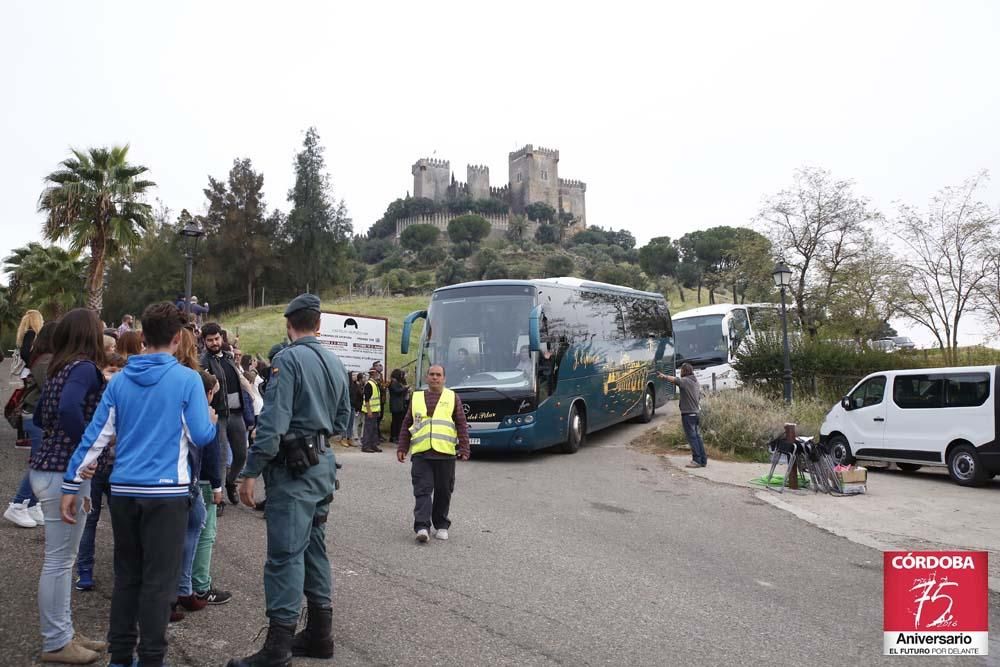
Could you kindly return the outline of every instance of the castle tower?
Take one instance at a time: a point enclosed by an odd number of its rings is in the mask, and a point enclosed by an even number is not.
[[[438,202],[444,201],[451,179],[450,165],[449,161],[432,158],[421,158],[413,165],[411,170],[414,178],[414,197],[419,198],[423,197]]]
[[[585,201],[586,183],[577,180],[563,179],[559,179],[559,195],[560,205],[558,210],[570,213],[580,222],[578,229],[582,229],[586,227],[586,214]]]
[[[467,192],[471,199],[476,200],[490,199],[490,192],[489,171],[488,167],[480,165],[467,165]]]
[[[560,207],[558,169],[559,151],[540,147],[536,148],[530,144],[523,148],[509,154],[510,202],[513,213],[522,213],[527,205],[537,202],[544,202],[557,211]]]

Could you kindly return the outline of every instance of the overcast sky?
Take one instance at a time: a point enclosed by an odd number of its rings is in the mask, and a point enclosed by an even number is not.
[[[720,224],[748,224],[765,196],[786,187],[796,166],[817,165],[856,182],[858,191],[887,213],[896,201],[925,202],[934,191],[987,168],[996,176],[988,190],[990,204],[1000,201],[1000,93],[995,78],[1000,56],[1000,4],[988,2],[946,2],[561,3],[557,2],[310,2],[6,2],[0,30],[0,148],[0,255],[40,236],[41,217],[34,211],[44,176],[67,156],[68,148],[130,142],[132,161],[149,166],[158,197],[174,210],[202,211],[208,174],[224,178],[235,157],[249,157],[264,176],[268,205],[286,210],[294,156],[307,126],[319,127],[336,196],[345,200],[358,233],[375,221],[390,201],[412,189],[411,164],[423,155],[449,159],[460,181],[467,162],[488,164],[494,185],[506,183],[508,152],[528,143],[560,149],[560,176],[586,181],[588,223],[632,230],[640,241]]]

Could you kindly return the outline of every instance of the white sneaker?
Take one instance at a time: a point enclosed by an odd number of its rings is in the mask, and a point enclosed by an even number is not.
[[[416,534],[416,538],[417,542],[424,543],[428,541],[429,537],[429,533],[427,529],[419,529]]]
[[[30,511],[27,506],[28,500],[18,504],[11,502],[4,514],[4,518],[21,527],[26,528],[33,528],[37,526],[36,522],[32,517]]]
[[[34,505],[28,508],[29,516],[35,521],[37,526],[43,526],[45,521],[43,511],[39,502]]]
[[[448,540],[449,535],[447,529],[438,529],[434,534],[434,538],[441,540]]]

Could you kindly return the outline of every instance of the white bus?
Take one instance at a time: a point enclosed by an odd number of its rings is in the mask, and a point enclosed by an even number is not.
[[[737,376],[731,365],[739,348],[761,330],[780,332],[780,305],[764,303],[751,304],[719,304],[700,307],[676,313],[672,317],[676,350],[676,363],[678,367],[685,362],[689,363],[695,368],[695,375],[704,390],[720,390],[737,388],[740,384]]]

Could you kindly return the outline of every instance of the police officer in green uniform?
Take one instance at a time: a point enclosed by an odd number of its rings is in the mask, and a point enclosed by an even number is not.
[[[274,357],[264,398],[264,407],[258,421],[257,437],[250,451],[240,491],[241,502],[253,508],[256,478],[263,474],[266,490],[267,560],[264,569],[265,598],[269,623],[267,638],[261,651],[246,658],[229,660],[229,667],[288,667],[293,655],[329,659],[334,652],[332,634],[331,570],[325,546],[325,525],[335,485],[336,470],[334,456],[327,444],[327,436],[345,431],[350,409],[345,369],[338,358],[319,344],[315,336],[320,322],[320,299],[312,294],[296,296],[284,313],[290,345]],[[308,612],[305,630],[295,635],[303,595],[307,598]]]

